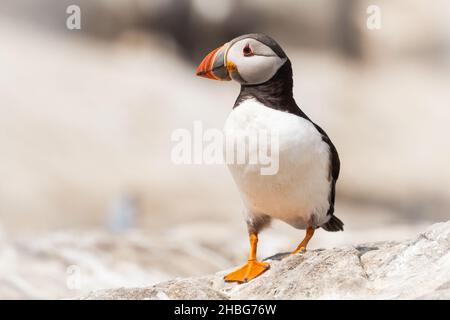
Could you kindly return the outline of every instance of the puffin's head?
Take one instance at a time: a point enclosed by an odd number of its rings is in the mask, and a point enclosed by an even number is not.
[[[203,60],[198,67],[196,71],[197,75],[211,79],[228,81],[232,79],[244,85],[252,85],[261,84],[271,79],[277,72],[282,65],[288,60],[286,55],[279,45],[273,39],[266,35],[262,34],[248,34],[236,38],[209,53]]]

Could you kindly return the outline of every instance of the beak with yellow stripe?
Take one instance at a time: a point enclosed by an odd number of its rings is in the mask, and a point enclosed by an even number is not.
[[[228,81],[232,80],[230,76],[228,68],[228,64],[226,60],[226,55],[228,47],[228,44],[225,44],[209,53],[203,60],[198,67],[196,71],[197,76],[205,77],[206,78],[215,80]],[[235,68],[234,64],[230,64],[231,69]]]

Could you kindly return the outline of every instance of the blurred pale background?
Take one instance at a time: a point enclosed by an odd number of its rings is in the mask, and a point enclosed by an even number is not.
[[[357,1],[351,0],[290,1],[156,0],[0,1],[0,298],[58,298],[74,296],[92,289],[120,286],[143,286],[175,277],[199,275],[231,267],[245,260],[248,246],[239,195],[226,168],[218,165],[175,165],[171,160],[171,133],[178,128],[192,129],[194,120],[202,120],[205,128],[221,128],[240,90],[236,83],[219,83],[195,77],[195,67],[206,53],[238,35],[253,32],[264,32],[276,38],[293,62],[295,98],[304,111],[326,130],[339,150],[342,164],[337,196],[337,214],[345,223],[345,233],[318,232],[310,248],[339,246],[371,241],[405,239],[434,222],[449,220],[450,214],[450,144],[449,137],[450,101],[450,2],[442,0]],[[278,222],[261,237],[260,256],[266,256],[293,249],[304,233]],[[81,7],[81,30],[68,30],[66,9],[72,3]],[[381,30],[371,30],[366,27],[368,5],[378,5],[381,11]]]

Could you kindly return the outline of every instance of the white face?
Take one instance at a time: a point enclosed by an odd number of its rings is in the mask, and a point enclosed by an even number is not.
[[[231,45],[227,52],[226,60],[229,65],[234,64],[236,68],[235,72],[230,70],[230,75],[233,80],[246,84],[261,84],[271,79],[282,65],[286,62],[287,58],[280,58],[271,48],[255,39],[247,38],[248,39],[243,39]]]

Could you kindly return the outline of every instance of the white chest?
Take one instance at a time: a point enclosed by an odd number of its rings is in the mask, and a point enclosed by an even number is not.
[[[227,140],[244,141],[246,136],[254,136],[263,131],[277,138],[278,156],[278,171],[272,175],[262,175],[260,170],[262,165],[246,163],[240,164],[232,163],[228,165],[241,194],[248,213],[253,215],[264,214],[283,220],[297,228],[305,228],[313,220],[318,224],[326,222],[326,214],[329,206],[328,197],[330,189],[329,172],[329,146],[322,141],[322,137],[312,123],[300,117],[266,107],[255,100],[247,100],[232,111],[227,119],[224,130]],[[246,154],[251,157],[259,149],[249,147]]]

